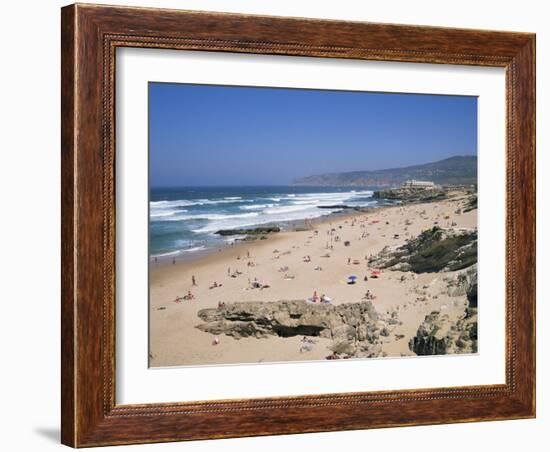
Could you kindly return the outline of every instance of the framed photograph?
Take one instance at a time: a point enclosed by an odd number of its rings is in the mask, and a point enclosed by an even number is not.
[[[62,443],[78,447],[526,418],[535,417],[535,38],[534,34],[75,4],[62,8]]]

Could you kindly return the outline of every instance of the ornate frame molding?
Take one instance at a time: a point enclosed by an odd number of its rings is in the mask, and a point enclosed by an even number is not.
[[[534,417],[535,411],[535,37],[531,34],[253,16],[84,5],[77,4],[62,8],[62,410],[62,442],[73,447],[322,431]],[[235,400],[122,406],[115,403],[115,108],[114,101],[116,53],[117,47],[140,47],[229,52],[255,53],[412,62],[506,67],[507,140],[506,297],[506,383],[501,385]]]

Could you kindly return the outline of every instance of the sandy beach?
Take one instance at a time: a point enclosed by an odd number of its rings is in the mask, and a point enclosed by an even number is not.
[[[368,213],[355,213],[337,217],[331,216],[313,223],[310,230],[272,234],[267,239],[241,243],[225,247],[208,255],[183,261],[151,263],[150,280],[150,367],[316,360],[325,358],[332,353],[329,348],[332,340],[314,336],[304,352],[301,336],[234,339],[225,335],[216,336],[195,328],[203,321],[197,316],[199,309],[216,308],[219,304],[251,301],[272,302],[282,300],[308,300],[315,294],[329,297],[333,305],[360,302],[368,291],[375,296],[372,302],[378,312],[388,314],[397,310],[400,322],[383,342],[384,356],[411,356],[408,344],[427,314],[436,311],[456,317],[461,315],[467,305],[466,296],[450,296],[444,278],[452,276],[452,272],[418,273],[382,270],[378,278],[372,278],[367,258],[378,253],[386,246],[400,245],[433,226],[463,228],[477,228],[477,209],[461,213],[464,197],[459,194],[443,201],[378,208]],[[251,288],[253,281],[269,286],[265,288]],[[349,275],[357,276],[356,284],[348,284]],[[192,300],[181,299],[190,292],[194,295]],[[194,275],[197,285],[191,283]]]

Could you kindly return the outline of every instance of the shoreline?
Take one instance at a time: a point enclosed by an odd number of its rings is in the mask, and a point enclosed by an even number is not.
[[[214,335],[196,328],[201,322],[197,311],[206,308],[215,308],[221,302],[228,303],[252,301],[269,302],[281,300],[307,300],[314,291],[331,297],[334,305],[359,302],[367,289],[376,295],[373,305],[381,313],[399,312],[401,322],[384,345],[384,351],[388,357],[411,356],[408,341],[431,310],[442,310],[456,317],[464,310],[465,297],[449,297],[444,279],[454,272],[413,274],[409,272],[382,271],[379,278],[362,281],[369,273],[368,256],[380,252],[385,246],[402,244],[436,223],[442,226],[455,223],[457,227],[477,227],[477,210],[456,215],[457,206],[463,205],[464,197],[459,197],[429,203],[405,204],[373,208],[368,212],[347,212],[319,217],[311,221],[311,228],[303,231],[284,231],[268,235],[266,239],[237,243],[188,259],[150,263],[150,367],[156,367],[286,361],[307,361],[325,359],[330,353],[331,340],[315,337],[315,345],[305,354],[301,352],[300,336],[266,338],[218,336],[219,344],[213,345]],[[331,228],[342,240],[333,243],[332,251],[326,248]],[[269,285],[265,290],[250,288],[250,282],[256,279]],[[358,276],[358,284],[348,285],[345,280],[350,273]],[[191,301],[173,302],[190,291],[195,298]],[[428,292],[428,298],[419,302],[421,292]],[[192,275],[196,278],[197,286],[192,286]]]
[[[246,240],[239,238],[235,238],[233,242],[227,241],[210,246],[204,245],[199,245],[184,249],[177,250],[158,255],[150,255],[148,264],[157,266],[170,265],[175,258],[176,262],[186,262],[199,260],[210,255],[215,254],[226,249],[230,249],[240,246],[248,246],[256,242],[270,240],[277,235],[292,232],[302,232],[306,230],[311,230],[318,225],[321,226],[327,223],[360,215],[364,215],[401,205],[402,204],[383,204],[378,207],[369,206],[364,208],[363,212],[352,209],[342,209],[341,211],[333,212],[314,218],[307,218],[282,222],[263,223],[259,225],[254,225],[249,228],[267,227],[276,226],[281,228],[281,232],[265,234],[266,239]],[[305,226],[308,222],[310,226]],[[199,250],[198,247],[204,248]]]

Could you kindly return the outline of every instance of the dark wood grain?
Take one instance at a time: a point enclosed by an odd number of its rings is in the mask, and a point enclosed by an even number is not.
[[[532,34],[303,19],[84,5],[72,5],[62,9],[62,443],[75,447],[355,429],[534,417],[535,409],[535,38]],[[506,152],[507,172],[506,257],[506,383],[502,385],[222,401],[118,406],[115,402],[115,194],[114,87],[115,49],[123,46],[378,60],[505,67],[506,71],[507,137]]]
[[[74,233],[75,218],[74,213],[74,169],[73,164],[75,157],[75,108],[74,104],[75,96],[74,84],[75,80],[75,64],[74,53],[75,47],[74,8],[66,8],[62,10],[61,48],[61,70],[62,74],[61,89],[62,94],[61,103],[62,119],[61,142],[61,172],[62,176],[61,189],[62,241],[61,301],[62,305],[61,314],[61,388],[62,392],[61,407],[63,418],[61,433],[61,439],[64,444],[76,444],[74,427],[75,417],[75,406],[76,388],[74,384],[75,368],[74,354],[75,334],[74,322],[75,308],[73,304],[75,300],[74,293],[74,252],[75,248]]]

